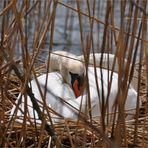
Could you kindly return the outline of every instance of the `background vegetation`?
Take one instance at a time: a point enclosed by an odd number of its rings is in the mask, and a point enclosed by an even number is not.
[[[55,146],[59,147],[63,144],[63,147],[94,147],[129,146],[138,146],[147,147],[148,143],[148,116],[147,112],[148,104],[148,49],[147,31],[148,7],[147,0],[126,0],[122,1],[114,0],[109,0],[103,1],[99,0],[74,0],[70,1],[52,0],[1,0],[0,4],[0,88],[0,143],[1,147],[46,147]],[[50,123],[50,117],[45,120],[41,116],[42,124],[28,125],[26,123],[29,119],[25,112],[22,125],[16,122],[17,115],[10,119],[10,111],[12,107],[15,102],[20,91],[25,95],[29,95],[34,103],[34,107],[38,112],[41,117],[37,102],[32,95],[31,90],[27,85],[32,78],[36,78],[43,73],[48,72],[45,66],[44,61],[51,52],[58,49],[69,51],[78,55],[83,54],[85,58],[85,65],[87,66],[89,54],[97,52],[106,53],[112,53],[116,55],[113,63],[118,62],[118,69],[120,89],[118,91],[120,97],[125,101],[130,82],[131,82],[138,93],[137,109],[136,114],[134,119],[129,121],[125,121],[123,109],[124,105],[122,102],[116,105],[120,107],[118,120],[117,124],[114,120],[111,124],[105,124],[105,115],[102,115],[101,122],[90,117],[86,119],[81,118],[77,122],[69,120],[65,120],[58,124],[54,124]],[[138,101],[141,100],[143,104],[139,110]],[[115,63],[109,70],[115,71]],[[60,22],[64,22],[64,26],[59,26]],[[74,24],[78,22],[76,30]],[[59,39],[56,32],[60,32]],[[59,22],[60,15],[64,14]],[[47,107],[48,111],[51,112],[50,107]],[[118,5],[118,15],[116,10]],[[126,57],[127,62],[123,62]],[[102,61],[99,66],[102,67]],[[77,38],[79,42],[75,42]],[[109,67],[109,62],[107,62]]]

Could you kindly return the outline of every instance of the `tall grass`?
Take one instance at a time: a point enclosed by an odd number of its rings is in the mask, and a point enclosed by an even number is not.
[[[148,54],[147,47],[148,42],[147,37],[147,0],[116,1],[112,0],[108,1],[88,0],[84,1],[74,0],[70,1],[50,0],[40,1],[34,0],[30,1],[24,0],[4,0],[0,2],[0,74],[0,146],[5,147],[52,147],[56,145],[58,147],[86,147],[137,146],[145,147],[148,142],[148,132],[147,128],[148,120],[147,116],[148,98]],[[80,116],[79,121],[65,120],[58,124],[53,124],[49,113],[57,114],[56,111],[52,110],[45,102],[47,82],[43,92],[38,83],[37,77],[43,73],[48,73],[49,69],[45,67],[44,60],[50,61],[50,53],[58,47],[62,51],[64,46],[64,50],[72,52],[76,54],[81,52],[84,56],[84,64],[87,70],[89,63],[89,53],[101,52],[100,66],[112,71],[111,78],[108,78],[108,94],[106,99],[105,97],[103,87],[100,93],[97,85],[98,93],[98,99],[100,99],[101,116],[99,121],[91,117],[91,99],[89,94],[87,108],[88,116]],[[109,123],[106,117],[108,102],[112,81],[112,73],[117,70],[119,76],[118,81],[118,93],[115,104],[114,111],[118,108],[118,114],[113,114],[113,121]],[[124,105],[130,84],[133,84],[137,92],[137,105],[135,118],[129,121],[125,121]],[[17,116],[10,117],[10,111],[14,103],[17,107],[15,112],[19,111],[19,104],[22,100],[21,96],[17,104],[15,102],[20,91],[25,97],[23,123],[22,124],[16,123]],[[32,123],[27,115],[28,110],[27,103],[27,95],[30,96],[34,108],[42,122],[38,125],[36,122]],[[39,88],[43,101],[43,113],[40,109],[40,105],[35,98],[28,84],[33,77]],[[55,33],[58,25],[57,21],[59,18],[59,10],[63,9],[63,23],[65,21],[61,40],[65,42],[55,40]],[[116,55],[111,67],[109,60],[103,66],[103,53],[112,53]],[[75,44],[73,38],[73,33],[75,30],[75,19],[78,23],[77,30],[80,44]],[[117,5],[120,6],[119,13],[119,20],[116,18],[115,9]],[[94,55],[93,62],[96,77],[96,60]],[[89,93],[89,86],[86,71],[86,86]],[[77,53],[72,50],[73,46],[78,47]],[[139,108],[139,99],[143,102],[142,108]],[[101,85],[103,86],[102,68],[101,70]],[[105,6],[103,11],[100,6]],[[26,122],[30,122],[29,126]],[[60,48],[62,44],[62,50]]]

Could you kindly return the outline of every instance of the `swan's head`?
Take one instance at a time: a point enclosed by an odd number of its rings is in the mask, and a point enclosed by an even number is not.
[[[61,73],[63,77],[67,82],[68,83],[72,86],[72,88],[74,91],[76,97],[79,97],[82,93],[83,84],[84,84],[85,69],[84,64],[79,61],[73,60],[69,60],[67,63],[62,66]]]
[[[49,70],[52,71],[59,71],[61,74],[65,82],[69,84],[73,89],[76,97],[80,96],[82,93],[82,88],[84,80],[85,73],[85,69],[83,63],[79,61],[78,62],[78,57],[72,54],[65,51],[56,51],[51,54],[50,57],[50,61]]]

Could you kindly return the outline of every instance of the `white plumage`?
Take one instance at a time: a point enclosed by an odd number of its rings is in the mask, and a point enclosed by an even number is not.
[[[83,95],[76,98],[72,88],[71,89],[70,83],[63,83],[63,73],[61,73],[63,64],[65,64],[65,61],[69,62],[73,62],[72,63],[71,65],[75,65],[74,69],[73,68],[73,67],[64,65],[64,67],[68,73],[67,74],[72,70],[77,70],[78,75],[80,71],[80,74],[85,73],[85,72],[84,68],[82,71],[81,67],[82,65],[78,62],[79,63],[77,66],[77,62],[74,64],[73,60],[69,59],[58,58],[59,56],[53,54],[50,60],[52,60],[50,70],[53,71],[54,66],[56,61],[61,61],[57,63],[62,65],[58,65],[61,69],[55,68],[60,72],[53,72],[48,73],[47,91],[46,96],[46,103],[54,110],[66,118],[70,118],[76,120],[78,116],[77,115],[78,112],[61,101],[60,97],[61,98],[78,110],[80,109],[80,104],[82,105],[81,108],[81,112],[86,113],[86,103],[88,96],[87,90],[84,90],[84,91]],[[91,104],[91,109],[93,117],[99,116],[101,115],[100,111],[99,98],[96,86],[97,86],[95,78],[94,69],[93,67],[89,67],[88,70],[88,75],[89,85]],[[109,113],[111,113],[112,109],[118,90],[118,75],[117,73],[113,73],[111,89],[109,97],[109,103],[108,105]],[[131,109],[135,109],[136,108],[137,96],[137,92],[130,86],[126,99],[125,110]],[[108,91],[108,83],[111,73],[112,72],[107,70],[103,69],[102,68],[103,78],[103,86],[105,99],[107,97]],[[35,80],[32,80],[31,83],[32,91],[34,94],[36,99],[37,99],[42,102],[43,102],[37,86]],[[42,92],[44,92],[45,86],[46,74],[44,74],[38,77],[38,81],[41,87]],[[100,95],[101,96],[102,96],[101,79],[100,68],[96,68],[97,73],[97,77]],[[27,97],[28,102],[26,103],[31,107],[28,107],[29,112],[28,112],[31,118],[34,118],[33,108],[32,107],[32,103],[29,97]],[[23,112],[24,110],[24,98],[22,98],[22,102],[20,105]],[[23,116],[23,115],[20,110],[19,112],[18,110],[17,115],[18,116]],[[11,111],[11,115],[12,115],[15,109],[14,105]],[[129,113],[134,114],[136,110],[130,110]],[[71,82],[70,77],[68,77],[67,82]],[[38,116],[36,112],[36,119],[38,119]],[[68,53],[66,53],[66,56],[68,56]],[[64,55],[64,52],[61,54]],[[76,69],[78,66],[78,70]],[[20,120],[17,121],[21,122]],[[72,56],[72,54],[69,55]],[[59,54],[61,53],[60,51]],[[100,100],[102,99],[101,97]],[[42,111],[42,106],[41,109]],[[56,121],[58,120],[53,120]]]

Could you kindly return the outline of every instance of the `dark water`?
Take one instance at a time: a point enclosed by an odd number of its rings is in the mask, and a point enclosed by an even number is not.
[[[59,50],[67,50],[77,55],[78,55],[82,54],[82,50],[79,24],[78,13],[61,5],[62,4],[58,4],[56,11],[55,23],[53,41],[53,46],[52,51]],[[27,29],[28,41],[28,48],[31,55],[33,47],[34,34],[36,29],[36,25],[39,20],[40,24],[43,20],[44,12],[44,8],[47,3],[47,1],[46,0],[42,0],[41,3],[41,7],[42,7],[40,15],[39,14],[38,9],[36,6],[36,11],[31,12],[23,22],[24,27],[24,31],[26,26]],[[94,49],[97,53],[101,51],[102,40],[103,36],[104,26],[94,21],[93,32],[94,45]],[[96,0],[95,11],[95,17],[103,22],[105,22],[105,18],[106,10],[107,0]],[[119,0],[114,0],[114,15],[115,27],[119,29],[120,23],[120,9],[121,1]],[[87,42],[86,39],[90,32],[90,28],[89,21],[88,17],[84,16],[81,15],[82,19],[83,33],[84,41],[85,39],[84,45],[86,46]],[[44,60],[47,57],[48,53],[50,37],[50,33],[47,33],[45,42],[41,53],[40,54],[39,58]],[[17,43],[15,49],[15,56],[18,57],[20,56],[22,52],[22,48],[20,42],[20,38],[18,37]],[[76,1],[72,0],[63,0],[62,2],[76,9],[77,9]],[[81,11],[88,14],[88,12],[87,5],[85,0],[81,0],[80,7],[81,7]],[[20,9],[22,4],[22,0],[18,0],[20,1],[17,1],[17,6],[19,12]],[[11,10],[10,12],[6,14],[10,16],[9,17],[10,23],[13,19],[13,14]],[[114,41],[111,46],[111,50],[110,52],[116,51]],[[90,0],[90,9],[92,14],[93,8],[93,0]],[[126,12],[128,12],[130,4],[129,0],[128,2],[127,0],[126,8]],[[4,1],[1,1],[0,9],[0,13],[2,11],[3,7]],[[30,2],[30,7],[36,2],[32,0]],[[39,40],[42,35],[43,31],[39,35],[38,33],[39,38]],[[0,17],[0,22],[2,22],[2,17]],[[1,26],[0,24],[0,30],[2,27]],[[125,18],[126,16],[128,14],[125,14]],[[6,30],[9,25],[7,25]],[[51,11],[50,9],[49,12]]]

